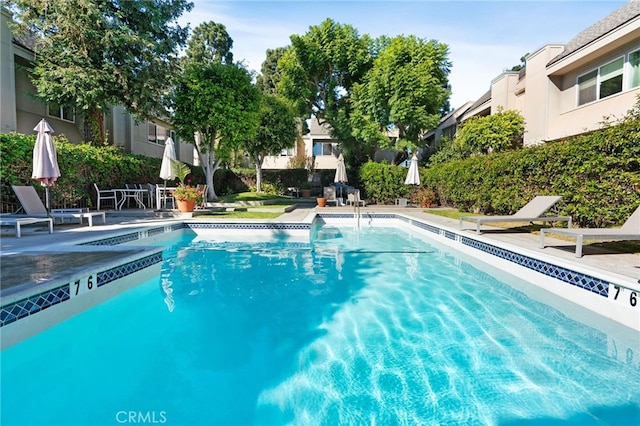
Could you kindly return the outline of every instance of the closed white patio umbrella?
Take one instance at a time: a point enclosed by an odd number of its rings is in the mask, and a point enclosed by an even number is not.
[[[420,178],[418,168],[418,160],[416,155],[414,154],[411,161],[407,176],[404,183],[408,185],[420,185]]]
[[[165,147],[162,160],[159,177],[165,181],[165,187],[166,185],[166,180],[171,180],[177,178],[173,172],[172,162],[176,160],[176,155],[175,150],[174,143],[171,137],[168,137],[165,143]]]
[[[342,154],[340,154],[338,158],[337,166],[335,175],[334,180],[335,183],[344,183],[348,182],[344,160],[344,158]]]
[[[52,134],[54,131],[47,121],[43,118],[33,130],[37,132],[37,137],[33,152],[33,169],[32,178],[38,181],[45,187],[46,199],[45,205],[48,212],[50,208],[49,186],[53,185],[60,176],[60,172],[57,160],[57,155],[53,141]]]

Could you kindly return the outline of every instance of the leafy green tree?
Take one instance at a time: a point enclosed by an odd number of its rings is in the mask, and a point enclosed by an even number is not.
[[[261,74],[256,77],[256,86],[260,89],[262,93],[274,94],[278,93],[277,88],[280,78],[280,71],[278,67],[278,61],[283,56],[287,49],[284,47],[273,49],[268,49],[266,52],[266,58],[261,67]]]
[[[313,115],[321,120],[331,121],[341,106],[348,102],[353,84],[359,81],[370,68],[372,63],[371,49],[373,41],[367,36],[360,36],[355,28],[349,25],[342,25],[328,18],[318,26],[312,26],[304,36],[292,35],[290,48],[283,55],[278,62],[278,66],[281,71],[278,86],[279,93],[293,101],[299,114],[308,116]]]
[[[214,174],[222,160],[228,159],[233,150],[246,141],[254,138],[257,130],[259,103],[259,91],[252,84],[249,72],[241,66],[213,62],[205,66],[190,65],[178,78],[175,89],[173,106],[174,108],[173,123],[179,134],[184,140],[194,144],[205,175],[208,190],[207,199],[217,200],[213,184]]]
[[[261,102],[259,114],[259,126],[255,137],[246,141],[243,145],[244,148],[249,155],[256,168],[256,182],[257,192],[262,192],[262,167],[265,156],[277,154],[282,150],[294,146],[298,133],[297,122],[289,105],[286,101],[274,95],[268,94],[264,94],[261,98]]]
[[[35,35],[35,47],[36,59],[32,77],[37,96],[47,102],[76,107],[90,123],[93,135],[84,135],[88,139],[92,136],[100,141],[104,140],[103,116],[109,105],[118,104],[140,119],[164,113],[161,100],[172,82],[170,77],[178,70],[177,50],[186,42],[188,30],[176,24],[177,18],[193,7],[187,0],[150,1],[146,0],[12,0],[6,3],[16,12],[16,32],[25,35]]]
[[[361,140],[372,141],[385,148],[405,149],[409,147],[414,150],[419,146],[422,135],[437,126],[443,107],[449,98],[448,80],[451,64],[448,58],[448,45],[432,40],[428,41],[412,36],[399,36],[391,39],[383,38],[379,45],[382,49],[374,61],[373,67],[367,74],[361,84],[354,84],[353,97],[352,127],[355,137]],[[391,140],[388,136],[389,128],[397,128],[399,135],[398,141]]]
[[[350,102],[352,88],[355,83],[360,81],[372,65],[374,48],[373,42],[368,35],[360,36],[357,30],[349,25],[343,25],[328,19],[317,26],[310,27],[308,32],[301,36],[291,35],[291,44],[278,61],[279,79],[277,86],[278,93],[293,101],[296,114],[305,117],[311,117],[321,123],[328,123],[332,130],[332,136],[339,140],[345,152],[345,159],[353,159],[371,151],[367,149],[361,150],[352,134],[349,117],[351,109]],[[359,157],[358,162],[365,161]]]
[[[480,153],[497,152],[522,147],[524,131],[525,121],[522,115],[517,110],[510,110],[504,111],[500,108],[497,113],[483,117],[473,117],[462,123],[455,136],[454,140],[454,144],[459,151],[467,151],[471,153]]]
[[[188,45],[184,59],[185,66],[192,64],[197,64],[204,65],[212,63],[216,63],[233,64],[233,55],[231,51],[234,42],[227,32],[225,25],[210,21],[198,25],[194,30],[188,42]]]

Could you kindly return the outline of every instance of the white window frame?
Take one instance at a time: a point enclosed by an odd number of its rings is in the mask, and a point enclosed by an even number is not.
[[[47,103],[46,107],[47,109],[47,115],[66,122],[75,123],[75,108],[67,106],[62,106],[57,104],[53,104]],[[56,109],[58,111],[52,111],[52,109]]]
[[[576,104],[578,107],[602,100],[615,95],[640,87],[640,67],[638,70],[638,83],[633,87],[633,69],[630,60],[632,54],[638,54],[640,59],[640,49],[636,48],[627,53],[589,70],[577,76],[576,81]],[[602,68],[621,60],[622,58],[622,68],[614,74],[611,78],[621,75],[622,81],[620,91],[609,94],[603,98],[601,91],[601,87],[603,82],[602,75]],[[595,98],[581,103],[580,98],[581,84],[580,79],[594,72],[596,73],[595,80]]]
[[[625,74],[627,77],[626,89],[629,90],[637,88],[635,87],[640,87],[640,49],[636,49],[629,52],[627,56],[628,58],[625,64],[628,69]],[[631,62],[631,57],[633,54],[637,54],[639,63],[639,65],[637,72],[637,84],[635,85],[633,84],[634,78],[634,71],[633,66]]]
[[[317,157],[330,156],[334,156],[337,151],[338,147],[338,143],[333,141],[314,141],[312,145],[312,151],[313,155]],[[316,154],[316,148],[315,150],[316,145],[323,145],[321,152],[322,153]],[[327,154],[324,153],[325,149],[324,145],[330,145],[330,152],[331,153]]]

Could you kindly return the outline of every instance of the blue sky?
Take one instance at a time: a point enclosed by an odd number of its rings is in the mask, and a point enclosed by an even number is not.
[[[235,61],[244,60],[249,69],[259,71],[267,50],[288,45],[290,34],[305,34],[310,26],[317,25],[327,18],[353,26],[361,33],[376,36],[414,35],[426,39],[434,39],[449,45],[452,68],[449,78],[452,86],[451,106],[455,108],[478,98],[489,89],[491,80],[499,75],[502,71],[520,63],[520,58],[548,43],[566,43],[577,34],[623,5],[626,1],[607,0],[591,1],[523,1],[515,0],[493,1],[433,1],[429,0],[393,1],[362,0],[358,1],[291,0],[287,1],[249,0],[219,1],[215,0],[194,0],[194,9],[179,20],[181,24],[189,23],[192,29],[202,22],[211,21],[224,24],[234,42],[233,51]]]

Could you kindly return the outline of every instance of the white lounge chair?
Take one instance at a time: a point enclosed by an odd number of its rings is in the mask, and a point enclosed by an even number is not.
[[[27,216],[34,217],[60,219],[76,218],[82,223],[84,218],[88,219],[89,226],[93,226],[93,217],[102,217],[103,224],[107,222],[105,212],[88,212],[81,209],[54,209],[49,213],[39,197],[33,186],[11,186],[22,206]]]
[[[497,222],[534,222],[538,221],[545,222],[568,221],[568,228],[571,228],[572,220],[570,216],[545,216],[545,213],[563,197],[559,196],[536,196],[536,197],[512,215],[492,216],[461,216],[459,228],[463,230],[463,221],[470,221],[476,223],[476,231],[479,235],[481,232],[480,228],[482,223]]]
[[[0,226],[14,226],[15,228],[16,238],[21,238],[21,226],[29,224],[42,223],[44,222],[48,224],[50,234],[53,233],[53,219],[49,218],[20,217],[14,216],[0,216]]]
[[[545,234],[555,234],[568,236],[576,238],[576,244],[575,257],[582,257],[582,248],[584,239],[591,240],[606,240],[610,241],[617,240],[640,240],[640,205],[620,228],[593,228],[571,229],[560,229],[550,228],[541,229],[540,236],[540,247],[545,249]]]
[[[363,201],[360,197],[360,190],[356,190],[347,194],[347,199],[346,204],[349,205],[355,205],[357,204],[364,207],[366,205],[364,199]]]

